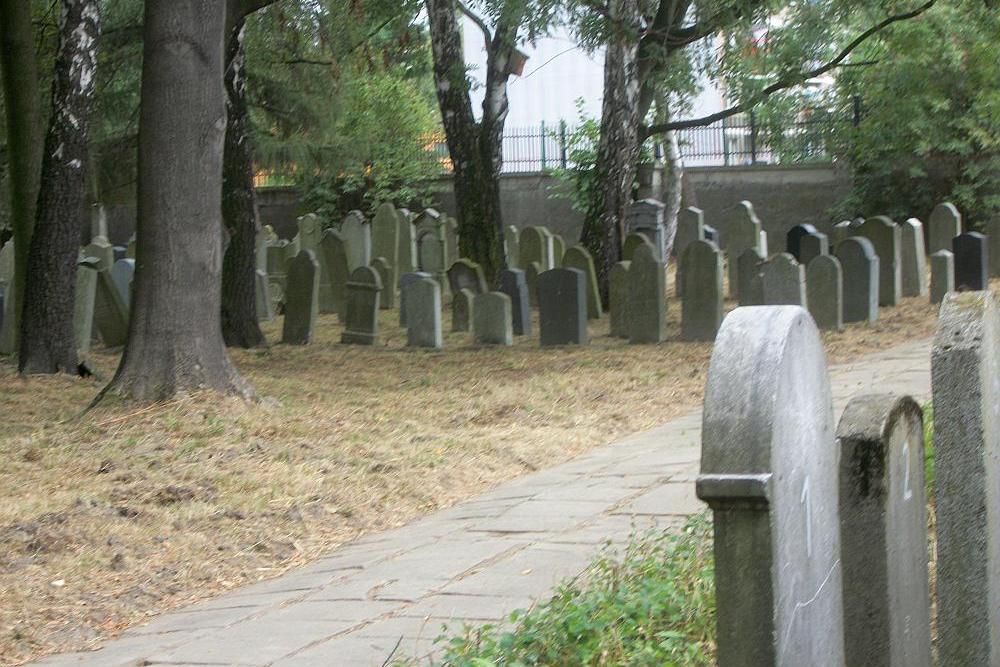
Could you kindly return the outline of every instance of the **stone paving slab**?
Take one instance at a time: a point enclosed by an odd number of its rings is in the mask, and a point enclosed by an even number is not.
[[[699,464],[701,413],[695,411],[658,427],[597,449],[563,465],[514,480],[483,495],[395,530],[362,538],[298,570],[159,617],[131,629],[99,651],[48,657],[37,665],[111,667],[207,665],[234,667],[381,666],[390,654],[422,657],[432,653],[443,624],[459,629],[463,623],[499,622],[515,609],[528,607],[564,578],[578,575],[606,543],[623,544],[636,532],[674,529],[703,507],[693,492]],[[831,370],[834,401],[837,417],[852,395],[869,392],[907,393],[925,402],[930,396],[930,340],[901,346]]]

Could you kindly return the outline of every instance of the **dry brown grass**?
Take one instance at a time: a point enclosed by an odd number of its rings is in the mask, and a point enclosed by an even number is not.
[[[99,381],[56,377],[19,379],[9,365],[0,365],[0,395],[4,396],[0,436],[5,456],[0,466],[0,662],[15,663],[47,653],[87,647],[150,615],[259,579],[274,576],[365,532],[383,530],[473,495],[526,472],[559,463],[595,446],[667,420],[699,404],[711,346],[672,342],[656,346],[631,346],[607,336],[607,319],[592,327],[592,345],[578,349],[539,349],[536,338],[518,341],[512,349],[470,347],[467,334],[448,334],[445,352],[408,350],[394,311],[383,314],[383,346],[367,348],[338,345],[341,328],[332,317],[322,317],[314,345],[297,348],[278,345],[267,351],[232,353],[237,364],[264,399],[254,404],[200,394],[145,408],[108,405],[78,416],[102,385]],[[935,309],[920,298],[883,313],[878,323],[824,336],[833,364],[932,333]],[[109,378],[118,358],[112,354],[96,354],[96,366]],[[670,334],[677,340],[679,305],[671,301]],[[270,326],[269,338],[280,338],[278,326]]]

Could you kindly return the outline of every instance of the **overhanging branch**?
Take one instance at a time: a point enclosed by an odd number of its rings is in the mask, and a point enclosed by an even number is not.
[[[484,37],[485,43],[487,46],[493,41],[493,37],[487,25],[484,20],[473,12],[460,0],[456,0],[456,3],[462,13],[477,25],[477,27],[481,30]]]

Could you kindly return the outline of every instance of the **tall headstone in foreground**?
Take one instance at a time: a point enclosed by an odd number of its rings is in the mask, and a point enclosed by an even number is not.
[[[952,203],[946,202],[936,206],[932,212],[928,221],[928,253],[933,254],[941,250],[951,250],[952,239],[962,233],[962,216]]]
[[[346,319],[347,285],[350,270],[347,244],[340,232],[332,229],[327,229],[322,233],[319,251],[323,256],[323,262],[328,272],[328,291],[320,290],[320,300],[319,309],[321,313],[337,313],[342,323]]]
[[[383,286],[383,290],[380,294],[380,309],[385,310],[392,309],[395,305],[395,287],[394,272],[388,261],[383,257],[377,257],[371,261],[371,267],[375,269],[379,274]]]
[[[74,324],[74,338],[78,354],[83,356],[89,352],[93,334],[95,303],[98,276],[96,266],[97,262],[92,258],[84,258],[79,261],[76,275],[73,326]]]
[[[666,339],[666,284],[664,263],[658,260],[654,248],[648,245],[641,245],[635,252],[628,270],[628,326],[629,342],[633,344],[659,343]]]
[[[481,294],[489,291],[483,270],[479,264],[470,260],[463,258],[453,262],[447,273],[450,289],[454,293],[462,289],[468,289],[475,294]]]
[[[808,314],[801,307],[742,307],[727,315],[712,352],[704,405],[701,470],[696,485],[697,495],[713,509],[717,637],[717,663],[723,667],[791,667],[844,665],[844,648],[837,468],[839,459],[835,443],[831,392],[820,335]]]
[[[766,257],[766,251],[761,248],[761,238],[762,226],[753,209],[752,203],[745,200],[739,203],[732,214],[733,218],[726,234],[726,253],[729,259],[729,281],[731,295],[735,298],[739,296],[738,291],[737,260],[747,248],[756,248]]]
[[[641,233],[653,244],[656,260],[666,263],[666,230],[664,216],[666,207],[663,203],[655,199],[648,198],[634,202],[629,208],[626,219],[626,228],[629,233]]]
[[[594,262],[589,252],[582,246],[578,245],[567,249],[563,257],[562,268],[573,268],[581,270],[585,275],[587,292],[586,296],[587,302],[587,315],[589,319],[600,319],[602,312],[602,307]]]
[[[828,237],[824,234],[817,232],[802,236],[799,240],[799,251],[798,260],[803,266],[807,267],[812,260],[821,255],[828,255],[830,251]]]
[[[368,266],[372,260],[371,247],[371,226],[360,211],[352,210],[344,218],[341,225],[340,232],[346,243],[350,270],[352,271],[361,266]]]
[[[525,272],[519,269],[511,268],[501,271],[500,282],[500,290],[510,298],[512,311],[512,325],[513,335],[518,336],[530,335],[532,330],[530,303]]]
[[[686,341],[713,341],[723,320],[723,266],[722,255],[714,243],[702,239],[689,244],[682,259],[686,288],[682,303],[681,338]],[[757,252],[751,248],[744,253]]]
[[[312,250],[303,250],[289,262],[285,296],[285,315],[282,334],[282,342],[291,345],[305,345],[311,342],[318,310],[319,288],[319,264]]]
[[[737,258],[737,292],[739,296],[739,306],[752,306],[764,304],[763,284],[761,274],[761,265],[767,260],[756,248],[748,248]]]
[[[931,256],[931,271],[930,300],[931,304],[942,302],[946,294],[955,291],[954,276],[954,256],[949,250],[941,250]]]
[[[918,219],[910,218],[901,224],[901,288],[903,297],[926,296],[927,292],[926,258],[923,227],[922,223]]]
[[[383,288],[379,274],[372,267],[364,266],[353,270],[347,285],[347,312],[345,330],[342,334],[341,344],[375,345],[378,338],[378,318],[380,294]]]
[[[474,301],[476,293],[466,287],[453,292],[451,308],[452,308],[452,332],[463,332],[471,330],[474,316]]]
[[[840,451],[840,517],[846,665],[862,667],[931,667],[931,652],[926,500],[925,496],[923,419],[920,407],[912,398],[887,395],[870,395],[853,398],[842,415],[836,432]]]
[[[628,273],[631,265],[631,261],[623,261],[615,264],[609,275],[609,306],[610,336],[618,338],[629,338],[629,290]]]
[[[399,218],[394,206],[387,202],[379,206],[372,221],[372,254],[374,258],[383,257],[387,263],[388,273],[383,275],[383,308],[389,308],[393,307],[384,305],[386,295],[394,291],[398,282],[399,272],[399,261],[400,231]]]
[[[441,292],[439,284],[432,278],[415,274],[408,274],[417,278],[405,281],[400,301],[407,304],[407,344],[411,347],[441,349],[443,345],[441,317]]]
[[[902,298],[901,283],[901,228],[885,215],[867,219],[858,229],[857,234],[870,240],[879,259],[879,306],[896,306]]]
[[[804,308],[807,304],[805,269],[788,253],[779,253],[760,266],[764,303],[768,305],[796,305]]]
[[[942,305],[932,351],[932,383],[934,412],[935,490],[937,542],[937,641],[940,665],[1000,665],[1000,483],[1000,420],[997,413],[1000,402],[1000,353],[1000,323],[995,298],[990,291],[950,293]]]
[[[955,288],[961,291],[976,291],[988,289],[989,279],[988,250],[986,237],[980,233],[974,232],[967,232],[954,238],[952,244],[952,250],[954,257],[954,272]]]
[[[538,293],[541,346],[572,345],[583,345],[587,343],[587,319],[585,275],[581,270],[570,268],[557,268],[541,273],[538,278]]]
[[[802,261],[801,250],[801,239],[806,236],[810,235],[814,235],[819,233],[813,225],[809,224],[796,224],[786,234],[786,252],[792,255],[796,260],[805,265]]]
[[[511,303],[510,299],[506,294],[499,292],[488,292],[474,296],[473,333],[475,343],[483,345],[497,345],[508,346],[513,344],[513,337]]]
[[[843,326],[843,274],[840,262],[836,257],[829,255],[822,255],[813,259],[806,269],[807,299],[809,311],[820,330],[840,330]]]
[[[520,252],[519,231],[515,226],[509,225],[505,230],[504,241],[506,246],[507,258],[507,266],[512,269],[516,268],[520,268]]]
[[[408,327],[407,316],[407,305],[406,294],[408,285],[423,278],[432,278],[431,274],[419,272],[412,272],[401,275],[400,279],[400,292],[399,325],[404,328]]]
[[[838,245],[836,255],[841,264],[843,277],[843,321],[847,323],[867,321],[872,323],[878,318],[879,259],[870,241],[862,237],[849,237]]]
[[[399,277],[407,273],[412,273],[417,265],[417,256],[415,230],[410,212],[405,209],[398,209],[396,213],[398,222],[398,247],[397,258],[398,262],[397,273]]]
[[[521,230],[519,240],[520,250],[519,266],[526,268],[533,262],[538,262],[541,272],[551,268],[554,262],[551,234],[544,227],[530,226]]]
[[[698,240],[704,240],[705,236],[704,221],[704,214],[701,209],[694,207],[688,207],[679,212],[678,218],[678,223],[673,250],[674,254],[678,257],[682,257],[684,251],[691,242]]]
[[[417,259],[417,266],[421,272],[430,273],[444,290],[446,283],[445,273],[448,267],[446,263],[447,258],[444,222],[440,214],[434,209],[427,209],[417,218],[415,231],[416,237]]]

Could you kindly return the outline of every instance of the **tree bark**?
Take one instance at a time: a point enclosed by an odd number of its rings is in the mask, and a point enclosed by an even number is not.
[[[117,373],[98,399],[109,394],[140,401],[161,400],[186,390],[208,389],[249,397],[253,392],[228,360],[221,330],[222,215],[221,210],[223,146],[226,123],[225,93],[223,85],[226,12],[226,0],[146,0],[139,133],[137,255],[129,336]]]
[[[100,25],[97,0],[63,0],[58,51],[54,71],[51,118],[45,143],[40,192],[36,209],[37,217],[30,245],[20,341],[19,370],[25,374],[78,373],[78,364],[73,322],[75,285],[80,231],[83,223],[86,182],[84,167],[87,156],[90,108],[93,97]]]
[[[665,208],[664,215],[665,261],[669,261],[675,240],[682,201],[683,165],[677,132],[672,131],[664,134],[663,138],[664,154],[664,186],[662,197]],[[669,106],[668,93],[664,92],[659,103],[658,116],[664,122],[668,122],[671,116]]]

